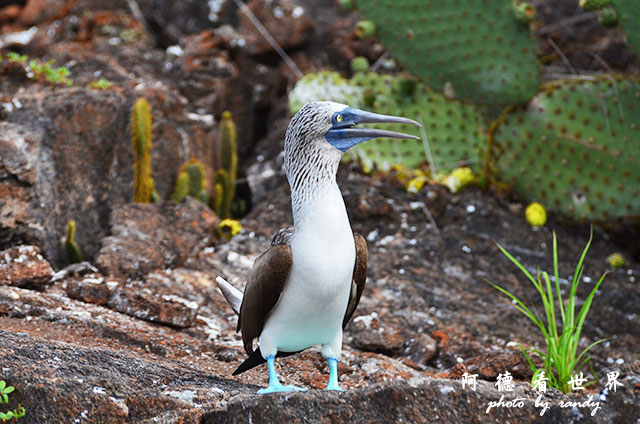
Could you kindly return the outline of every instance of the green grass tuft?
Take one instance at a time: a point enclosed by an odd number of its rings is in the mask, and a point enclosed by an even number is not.
[[[584,261],[593,237],[592,229],[589,240],[584,249],[576,267],[571,284],[569,295],[567,299],[563,299],[560,288],[558,266],[557,238],[554,231],[553,238],[553,260],[555,288],[552,284],[548,273],[538,271],[536,278],[505,249],[501,245],[497,245],[501,252],[512,262],[517,266],[537,290],[542,300],[545,313],[546,323],[519,299],[505,289],[487,280],[489,284],[498,290],[512,301],[515,308],[536,324],[545,338],[547,346],[546,353],[532,347],[521,349],[534,375],[538,375],[542,369],[549,380],[549,385],[567,394],[571,389],[569,382],[573,374],[582,369],[587,363],[589,358],[585,356],[590,349],[596,345],[606,340],[602,339],[591,344],[578,355],[578,345],[583,324],[591,306],[595,294],[605,277],[606,273],[601,277],[588,296],[576,315],[577,288],[581,280],[584,268]],[[536,353],[544,362],[543,368],[537,369],[527,351]],[[557,308],[555,303],[557,298]]]

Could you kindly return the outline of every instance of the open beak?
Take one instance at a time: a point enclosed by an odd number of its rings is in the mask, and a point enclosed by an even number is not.
[[[410,139],[419,140],[420,138],[413,135],[392,131],[370,128],[356,127],[354,125],[372,123],[396,123],[413,125],[418,127],[422,126],[417,122],[407,118],[379,114],[348,107],[334,116],[334,124],[325,136],[328,142],[338,149],[344,152],[355,145],[374,138],[386,137],[387,138]],[[339,121],[335,118],[339,115]]]

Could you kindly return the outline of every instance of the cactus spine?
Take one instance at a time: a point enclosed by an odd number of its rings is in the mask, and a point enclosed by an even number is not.
[[[214,192],[211,201],[211,206],[221,218],[230,218],[231,214],[231,206],[234,198],[237,173],[237,166],[238,162],[236,140],[236,128],[229,111],[223,112],[220,124],[217,148],[217,169],[214,186]]]
[[[67,223],[66,234],[65,247],[69,263],[77,263],[82,261],[82,255],[80,250],[75,240],[76,225],[76,221],[72,220]]]
[[[154,195],[154,182],[151,176],[151,161],[149,153],[152,146],[152,122],[150,105],[146,99],[142,98],[136,100],[132,112],[131,119],[134,156],[134,202],[141,203],[149,203]]]

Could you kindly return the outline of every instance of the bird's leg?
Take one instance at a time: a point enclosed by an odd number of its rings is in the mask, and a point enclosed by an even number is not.
[[[329,375],[329,380],[325,390],[344,391],[340,387],[338,383],[337,363],[337,359],[329,357],[328,360],[330,372]]]
[[[269,380],[268,387],[258,390],[257,394],[264,394],[277,392],[300,391],[306,391],[306,389],[302,388],[292,385],[287,385],[285,386],[280,383],[276,373],[275,366],[275,356],[270,354],[267,358],[268,369],[269,375]]]

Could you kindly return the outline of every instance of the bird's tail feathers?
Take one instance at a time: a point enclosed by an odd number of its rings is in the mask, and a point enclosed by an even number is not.
[[[243,293],[220,276],[216,276],[216,281],[218,286],[225,298],[232,308],[236,314],[240,314],[239,313],[243,298]]]
[[[259,348],[257,348],[232,374],[233,376],[240,374],[266,362],[266,361],[263,357]]]
[[[259,347],[253,352],[248,357],[232,374],[234,376],[242,373],[262,364],[268,362],[263,357]],[[284,352],[278,351],[276,355],[277,358],[287,357],[301,352],[302,351],[290,352]]]

